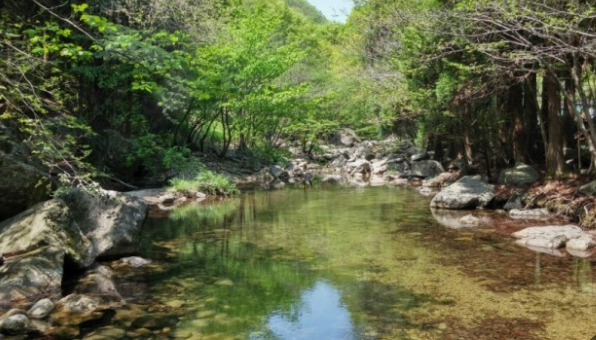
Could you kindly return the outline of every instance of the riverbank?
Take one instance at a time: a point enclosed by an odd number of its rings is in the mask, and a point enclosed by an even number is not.
[[[412,186],[431,203],[430,213],[438,223],[451,230],[490,230],[506,238],[513,236],[518,239],[516,243],[537,252],[557,257],[569,255],[581,258],[592,257],[595,234],[568,225],[580,221],[584,227],[591,228],[591,207],[594,203],[590,185],[578,180],[546,182],[538,171],[522,163],[501,172],[494,185],[488,183],[488,178],[474,174],[474,170],[459,161],[437,162],[430,153],[415,147],[412,143],[387,140],[323,146],[317,155],[306,155],[296,152],[288,161],[255,169],[245,159],[232,157],[224,160],[203,158],[202,162],[213,172],[225,176],[244,191],[335,186]],[[3,308],[13,308],[0,318],[0,332],[11,334],[45,331],[33,320],[51,318],[70,318],[82,313],[91,318],[97,307],[123,303],[122,297],[114,292],[112,268],[136,268],[149,265],[150,260],[129,256],[137,255],[141,238],[141,229],[148,211],[153,218],[166,218],[177,208],[192,203],[208,204],[224,198],[197,191],[178,192],[171,189],[149,189],[124,193],[99,190],[91,194],[76,190],[60,198],[44,202],[0,224],[0,239],[4,262],[0,264]],[[79,275],[85,277],[83,288],[64,291],[63,283]],[[41,308],[44,316],[38,317],[35,311]]]

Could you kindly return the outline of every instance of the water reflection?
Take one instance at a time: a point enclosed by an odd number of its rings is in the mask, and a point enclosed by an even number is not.
[[[176,210],[168,220],[152,220],[146,227],[143,255],[163,264],[163,271],[138,278],[148,289],[129,298],[129,302],[150,300],[173,307],[181,315],[171,328],[172,335],[180,338],[217,340],[364,339],[579,339],[592,332],[587,325],[596,324],[596,302],[585,301],[592,293],[594,275],[592,258],[576,259],[535,253],[490,230],[492,223],[485,223],[479,228],[454,228],[462,214],[430,214],[428,199],[409,189],[372,188],[364,190],[285,191],[251,194],[212,205],[192,205]],[[483,211],[476,216],[496,221],[500,216],[485,216]],[[575,318],[573,310],[583,310],[581,321]],[[571,326],[580,321],[584,329]]]
[[[375,339],[362,336],[362,327],[358,327],[352,324],[351,316],[346,307],[342,304],[340,292],[330,284],[320,280],[314,287],[302,293],[299,303],[300,308],[296,314],[289,315],[281,311],[276,311],[268,318],[266,331],[250,333],[249,340],[279,339],[284,340],[348,340]]]

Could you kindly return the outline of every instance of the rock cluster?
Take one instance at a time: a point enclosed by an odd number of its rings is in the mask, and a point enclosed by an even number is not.
[[[60,199],[56,198],[36,205],[18,215],[0,223],[0,249],[3,253],[4,262],[0,267],[0,308],[7,307],[15,302],[22,303],[41,296],[55,297],[60,295],[62,280],[66,265],[81,269],[89,267],[98,259],[115,258],[135,253],[140,242],[140,232],[148,210],[147,205],[138,198],[119,193],[101,190],[95,193],[91,193],[80,190],[73,190]],[[33,307],[30,317],[39,317],[50,304],[45,301]]]

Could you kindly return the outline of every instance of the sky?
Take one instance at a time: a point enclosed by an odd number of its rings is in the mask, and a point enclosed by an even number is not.
[[[347,15],[353,6],[353,0],[307,0],[323,13],[328,19],[341,22],[345,22],[347,18]]]

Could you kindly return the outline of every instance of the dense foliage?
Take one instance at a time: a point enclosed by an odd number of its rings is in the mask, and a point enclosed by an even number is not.
[[[85,183],[94,176],[132,180],[136,178],[185,173],[194,154],[243,155],[263,164],[280,160],[285,154],[279,147],[294,145],[308,154],[340,127],[353,127],[362,137],[381,138],[390,135],[411,139],[435,152],[435,158],[462,159],[491,173],[518,160],[544,167],[550,177],[562,177],[596,162],[596,130],[593,118],[595,41],[594,8],[584,1],[519,1],[359,0],[345,25],[328,21],[305,0],[158,0],[147,3],[123,0],[77,2],[48,0],[27,0],[0,4],[0,131],[0,149],[29,157],[66,185]]]

